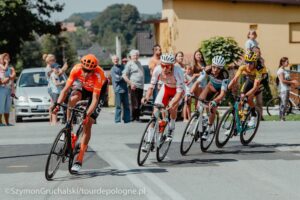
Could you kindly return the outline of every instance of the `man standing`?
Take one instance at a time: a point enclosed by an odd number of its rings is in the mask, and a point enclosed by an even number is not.
[[[153,72],[155,67],[159,65],[160,63],[161,52],[161,48],[160,45],[157,44],[153,46],[153,56],[151,58],[149,62],[149,67],[151,75],[152,75]]]
[[[127,63],[123,72],[123,77],[125,81],[126,81],[130,88],[131,101],[132,111],[132,118],[133,122],[135,120],[139,121],[140,111],[141,100],[143,96],[144,82],[144,70],[141,64],[138,60],[139,56],[139,51],[137,50],[131,50],[130,53],[131,60]]]
[[[130,111],[129,107],[128,90],[127,85],[125,81],[122,76],[122,71],[124,70],[124,66],[118,64],[119,62],[119,58],[115,55],[113,55],[112,58],[113,66],[111,69],[111,74],[113,87],[115,95],[115,104],[116,108],[115,113],[115,123],[120,123],[121,121],[121,113],[122,115],[121,103],[123,106],[123,119],[124,123],[126,123],[130,122]]]

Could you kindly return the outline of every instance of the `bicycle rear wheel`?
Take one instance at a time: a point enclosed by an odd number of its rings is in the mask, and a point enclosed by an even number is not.
[[[217,112],[215,117],[213,125],[213,129],[211,133],[209,134],[207,139],[205,140],[201,139],[203,138],[201,137],[200,147],[202,152],[206,152],[211,145],[215,137],[217,128],[218,127],[219,117],[219,113]]]
[[[47,159],[45,170],[45,176],[48,181],[52,180],[53,176],[54,176],[58,169],[60,164],[66,155],[66,151],[68,144],[67,146],[68,140],[68,133],[66,129],[62,129],[58,134],[54,141]]]
[[[279,115],[279,113],[281,101],[280,97],[276,97],[268,101],[266,105],[267,107],[267,112],[269,116],[275,115]],[[289,101],[287,105],[286,113],[287,115],[291,113],[292,111],[293,106],[290,100]]]
[[[253,127],[248,127],[248,123],[251,117],[251,112],[249,111],[246,116],[245,120],[242,125],[243,126],[243,130],[241,134],[240,135],[240,139],[241,143],[245,146],[249,144],[252,141],[256,134],[260,123],[261,117],[259,110],[256,108],[255,107],[256,119],[255,126]]]
[[[186,155],[190,149],[192,145],[195,140],[196,134],[198,134],[198,138],[200,137],[199,135],[198,126],[198,122],[199,114],[198,113],[194,113],[188,123],[184,131],[184,133],[181,140],[180,151],[181,155]]]
[[[228,141],[231,137],[232,136],[235,125],[235,120],[233,108],[230,108],[224,113],[217,127],[216,134],[216,146],[219,148],[221,148],[225,146]]]
[[[156,122],[155,119],[151,119],[149,123],[148,123],[144,132],[141,139],[138,151],[137,160],[138,165],[141,166],[144,164],[148,157],[151,150],[153,144],[152,144],[154,137],[155,133],[154,132],[152,136],[150,133],[150,130],[148,130],[152,127],[150,125],[155,123]]]
[[[164,133],[157,133],[159,134],[158,141],[157,140],[158,144],[156,153],[156,157],[158,162],[162,162],[166,156],[170,147],[172,140],[166,141],[168,135],[170,130],[169,131],[169,126],[167,123],[165,126]]]

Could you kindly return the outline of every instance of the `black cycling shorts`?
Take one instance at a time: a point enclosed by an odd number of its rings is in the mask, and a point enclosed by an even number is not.
[[[245,94],[252,89],[254,85],[254,81],[250,80],[251,79],[247,78],[242,86],[241,91],[242,94]]]

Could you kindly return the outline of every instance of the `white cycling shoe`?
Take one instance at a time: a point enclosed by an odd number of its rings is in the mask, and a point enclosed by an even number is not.
[[[253,117],[253,115],[250,119],[250,120],[247,125],[249,126],[247,127],[254,127],[255,125],[255,123],[256,117]]]
[[[81,170],[82,166],[82,164],[78,162],[75,162],[72,167],[71,170],[73,173],[77,173]]]

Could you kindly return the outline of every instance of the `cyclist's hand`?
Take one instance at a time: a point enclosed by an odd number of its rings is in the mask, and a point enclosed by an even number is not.
[[[52,108],[52,114],[57,114],[60,109],[60,106],[56,103],[55,103]]]
[[[211,113],[212,111],[212,109],[218,106],[217,102],[215,101],[211,101],[209,104],[209,109]]]

